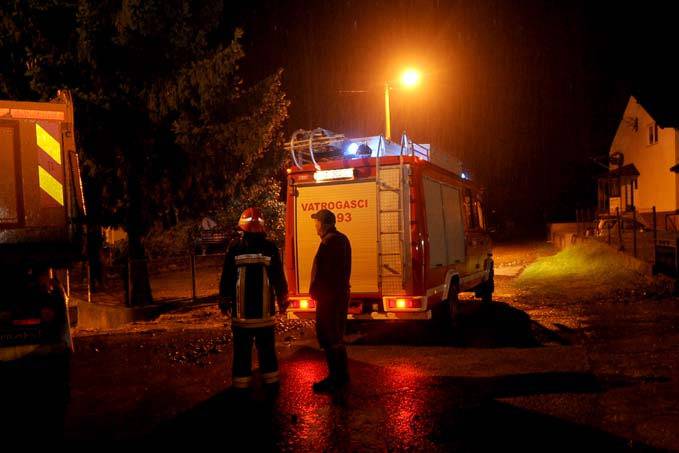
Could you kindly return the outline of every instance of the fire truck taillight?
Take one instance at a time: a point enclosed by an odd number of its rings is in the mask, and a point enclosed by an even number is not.
[[[395,297],[393,298],[385,298],[384,302],[387,309],[418,309],[422,308],[422,298]]]
[[[290,307],[294,309],[303,310],[311,310],[316,308],[316,301],[312,299],[295,299],[291,301],[291,303]]]

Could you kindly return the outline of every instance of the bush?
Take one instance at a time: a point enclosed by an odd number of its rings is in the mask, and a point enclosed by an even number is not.
[[[279,247],[284,246],[285,230],[285,202],[280,200],[281,185],[275,178],[269,178],[241,193],[238,196],[224,202],[222,209],[206,215],[217,222],[216,230],[226,233],[231,236],[235,233],[241,213],[249,207],[259,207],[263,212],[269,237],[276,242]],[[153,259],[188,255],[200,236],[201,229],[200,222],[204,216],[198,219],[184,221],[170,228],[154,228],[145,236],[143,241],[147,257]],[[127,257],[127,240],[116,241],[113,251],[114,264],[123,265]]]
[[[243,211],[249,207],[259,207],[263,212],[265,219],[269,237],[276,242],[279,247],[283,246],[285,234],[285,202],[280,201],[281,184],[274,178],[269,178],[264,180],[259,184],[250,188],[247,192],[240,193],[237,198],[234,198],[225,203],[224,208],[215,213],[214,219],[223,230],[232,233],[236,228],[240,216]]]
[[[186,221],[168,229],[154,229],[143,239],[147,257],[151,259],[179,256],[184,256],[190,253],[192,247],[196,236],[199,230],[199,225],[197,221]]]

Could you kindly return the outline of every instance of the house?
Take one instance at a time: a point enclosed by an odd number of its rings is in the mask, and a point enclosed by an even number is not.
[[[630,97],[610,148],[609,153],[610,171],[598,179],[598,207],[600,216],[615,215],[619,211],[622,215],[630,214],[635,210],[641,219],[650,220],[649,214],[654,207],[659,214],[659,225],[663,215],[675,214],[679,208],[679,152],[679,98],[665,93],[658,96],[642,93]]]

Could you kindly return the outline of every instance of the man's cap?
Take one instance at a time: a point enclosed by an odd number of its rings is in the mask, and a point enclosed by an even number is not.
[[[327,209],[322,209],[317,212],[311,215],[311,218],[319,220],[323,224],[333,225],[336,223],[336,219],[335,214],[331,211]]]

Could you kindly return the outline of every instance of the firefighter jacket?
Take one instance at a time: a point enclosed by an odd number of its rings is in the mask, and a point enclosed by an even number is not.
[[[351,247],[348,238],[332,226],[323,236],[313,262],[310,287],[310,294],[316,301],[339,297],[349,293],[351,269]]]
[[[229,245],[226,256],[220,284],[220,295],[231,304],[232,326],[253,328],[274,326],[275,302],[277,298],[281,310],[284,310],[287,297],[287,283],[284,275],[280,256],[277,246],[263,234],[245,233],[243,238],[234,241]]]

